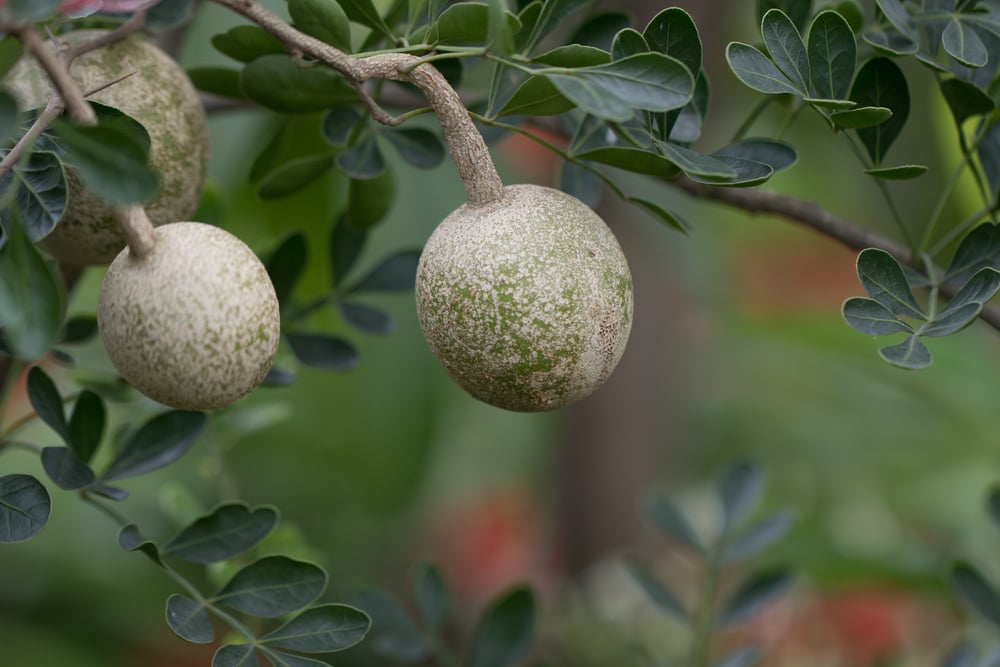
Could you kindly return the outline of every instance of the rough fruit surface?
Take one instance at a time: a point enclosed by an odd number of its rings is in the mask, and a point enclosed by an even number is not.
[[[85,92],[134,72],[132,76],[92,95],[88,99],[116,108],[142,124],[150,137],[149,163],[160,175],[162,187],[157,197],[144,205],[147,213],[154,226],[189,219],[198,205],[207,172],[207,129],[205,112],[196,92],[182,68],[159,48],[137,37],[129,37],[76,58],[71,68],[71,74]],[[85,190],[71,169],[68,175],[69,198],[66,213],[54,230],[42,241],[45,247],[56,259],[80,265],[108,264],[125,245],[107,204]],[[33,58],[23,57],[3,81],[25,109],[45,106],[52,86]],[[59,37],[72,44],[91,39],[101,31],[78,31]]]
[[[201,410],[223,407],[248,393],[262,382],[271,366],[280,338],[279,304],[265,267],[245,244],[227,231],[202,223],[182,222],[158,227],[156,244],[149,254],[135,258],[127,247],[109,266],[99,294],[97,318],[101,337],[111,360],[124,379],[149,398],[178,409]]]
[[[631,274],[620,246],[609,228],[588,206],[561,191],[534,185],[505,186],[502,200],[485,206],[462,206],[443,221],[428,240],[419,263],[416,281],[416,303],[421,329],[431,349],[454,380],[476,398],[504,409],[534,411],[562,407],[589,395],[608,378],[624,351],[632,320],[633,295]]]

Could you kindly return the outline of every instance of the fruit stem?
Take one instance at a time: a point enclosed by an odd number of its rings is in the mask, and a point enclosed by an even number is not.
[[[64,108],[72,120],[81,125],[93,126],[98,124],[97,115],[86,99],[86,95],[70,74],[69,64],[73,58],[94,48],[89,42],[81,45],[73,52],[60,52],[49,47],[32,26],[24,26],[13,32],[43,69],[53,85],[55,92],[38,120],[26,136],[32,135],[31,142],[52,122]],[[153,247],[156,237],[154,228],[141,204],[113,207],[116,220],[133,255],[140,256],[147,254]],[[0,166],[9,170],[14,163],[11,159]],[[18,157],[30,144],[25,142]],[[60,99],[62,104],[52,102]],[[118,38],[124,37],[124,32]]]
[[[375,78],[409,82],[420,88],[437,115],[452,159],[459,173],[470,205],[479,206],[495,202],[502,198],[503,184],[496,170],[483,137],[476,128],[464,104],[458,94],[436,68],[414,55],[402,53],[384,53],[361,58],[356,58],[296,29],[253,0],[213,0],[218,4],[226,7],[250,20],[274,35],[288,48],[315,59],[336,70],[353,82],[360,83]]]

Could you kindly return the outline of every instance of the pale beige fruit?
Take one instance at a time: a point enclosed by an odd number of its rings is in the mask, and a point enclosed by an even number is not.
[[[189,219],[198,205],[206,175],[208,143],[205,112],[196,92],[182,68],[170,57],[154,45],[136,36],[130,37],[76,58],[71,68],[71,74],[85,92],[135,72],[132,76],[92,95],[88,99],[116,108],[141,123],[150,136],[150,164],[161,177],[161,192],[144,206],[154,226]],[[44,239],[43,246],[57,259],[78,265],[107,264],[121,251],[125,244],[107,204],[85,190],[72,170],[68,172],[69,198],[66,213],[53,232]],[[51,92],[51,84],[32,57],[23,57],[2,81],[26,109],[44,106]],[[59,37],[72,45],[98,36],[101,31],[78,31]]]
[[[150,253],[136,258],[127,247],[109,266],[99,294],[97,316],[101,338],[112,362],[123,378],[143,394],[167,406],[198,411],[222,407],[244,396],[261,383],[270,368],[279,343],[280,332],[279,303],[265,267],[242,241],[222,229],[197,222],[181,222],[156,228],[156,245]]]
[[[584,203],[558,190],[534,185],[505,186],[501,200],[482,206],[464,205],[446,218],[432,234],[421,256],[416,277],[416,299],[419,322],[428,344],[452,378],[476,398],[504,409],[534,411],[562,407],[588,396],[608,378],[624,351],[632,321],[633,293],[631,274],[619,244],[606,224]]]

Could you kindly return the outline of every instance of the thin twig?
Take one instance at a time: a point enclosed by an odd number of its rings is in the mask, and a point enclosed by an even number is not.
[[[381,124],[392,127],[399,126],[402,122],[401,118],[393,116],[383,109],[370,94],[366,90],[363,83],[359,81],[352,81],[353,86],[359,95],[360,99],[365,105],[372,117],[374,119]]]
[[[97,123],[96,113],[86,100],[82,92],[70,74],[68,67],[69,59],[62,58],[47,45],[32,25],[27,25],[17,29],[14,34],[37,61],[51,81],[56,91],[63,101],[70,117],[78,123],[92,125]]]

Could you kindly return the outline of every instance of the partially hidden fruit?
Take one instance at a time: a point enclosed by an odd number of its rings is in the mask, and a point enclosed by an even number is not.
[[[120,110],[143,125],[150,137],[149,163],[160,176],[162,186],[159,194],[143,206],[154,226],[189,219],[198,205],[207,170],[207,128],[205,111],[192,84],[176,61],[154,45],[136,36],[131,36],[83,55],[74,61],[70,71],[84,93],[131,74],[126,78],[91,95],[89,99]],[[57,259],[77,265],[108,264],[125,245],[109,206],[84,188],[73,170],[68,170],[69,199],[64,217],[41,244]],[[2,81],[25,109],[45,106],[51,92],[51,83],[32,57],[23,57]],[[72,45],[92,39],[102,31],[70,32],[59,38]]]
[[[505,186],[500,200],[483,206],[463,205],[440,224],[425,245],[417,270],[416,299],[419,322],[427,342],[450,376],[474,397],[498,407],[519,411],[538,411],[566,406],[591,394],[610,376],[624,350],[632,322],[633,288],[629,268],[617,240],[601,218],[582,202],[560,191],[536,185]]]
[[[280,338],[279,305],[267,271],[249,247],[232,234],[211,225],[193,222],[181,222],[156,228],[156,243],[150,253],[135,257],[127,247],[109,266],[99,294],[97,316],[101,338],[112,362],[123,378],[143,394],[167,406],[198,411],[222,407],[244,396],[262,382],[272,364]]]

